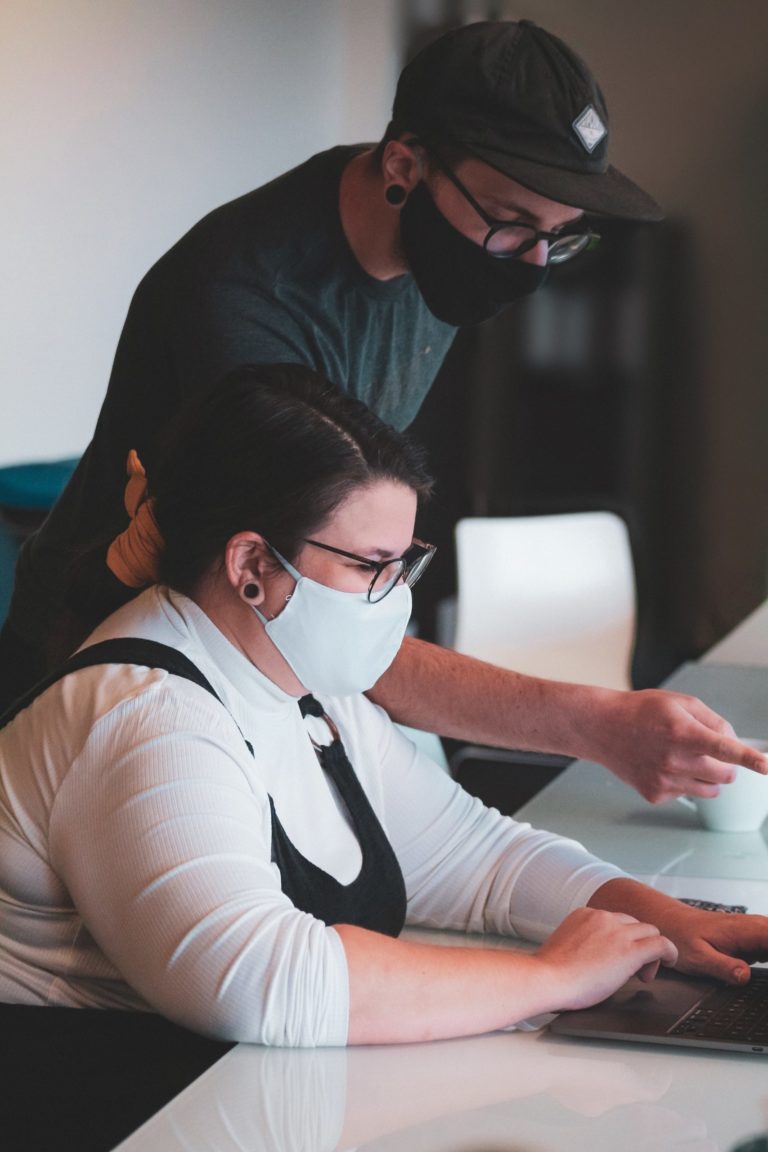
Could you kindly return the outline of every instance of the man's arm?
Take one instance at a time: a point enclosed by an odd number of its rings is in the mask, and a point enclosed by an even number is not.
[[[736,740],[730,725],[695,697],[657,690],[626,692],[540,679],[500,668],[429,643],[407,638],[394,662],[368,695],[398,722],[442,735],[484,744],[559,753],[600,762],[654,804],[682,794],[710,796],[732,779],[734,763],[768,774],[767,758]]]

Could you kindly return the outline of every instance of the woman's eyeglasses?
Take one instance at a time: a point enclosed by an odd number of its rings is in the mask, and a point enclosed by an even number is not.
[[[423,574],[431,560],[436,550],[435,546],[416,539],[402,556],[388,560],[378,561],[343,550],[312,539],[306,539],[305,543],[352,560],[356,561],[374,574],[367,592],[367,597],[370,603],[380,603],[401,580],[409,587],[413,587]]]

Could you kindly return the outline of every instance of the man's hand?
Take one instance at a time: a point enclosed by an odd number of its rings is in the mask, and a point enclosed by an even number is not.
[[[396,660],[368,695],[400,723],[468,742],[562,754],[599,762],[655,804],[680,795],[711,796],[733,777],[733,763],[764,773],[768,772],[767,758],[736,740],[731,725],[696,698],[662,690],[619,691],[524,676],[407,636]]]
[[[594,713],[592,730],[583,734],[588,748],[594,738],[594,747],[587,753],[590,759],[597,760],[654,804],[682,795],[710,797],[718,794],[720,785],[729,783],[734,777],[733,765],[738,764],[763,774],[768,774],[768,758],[737,740],[730,724],[695,697],[659,690],[607,693]]]

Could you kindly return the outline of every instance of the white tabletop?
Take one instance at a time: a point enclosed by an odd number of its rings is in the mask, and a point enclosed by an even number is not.
[[[591,851],[671,894],[702,898],[702,886],[711,892],[721,883],[730,890],[735,885],[743,892],[751,892],[754,900],[762,902],[764,890],[768,899],[768,823],[759,831],[748,833],[712,833],[701,828],[693,811],[674,801],[654,808],[600,765],[578,761],[518,812],[517,818],[579,840]],[[697,891],[683,891],[678,878],[690,878]],[[750,910],[768,912],[743,899],[734,902],[750,904]]]
[[[219,1152],[327,1152],[365,1148],[369,1152],[479,1152],[487,1150],[552,1150],[558,1152],[669,1152],[724,1152],[738,1141],[766,1128],[766,1062],[741,1055],[568,1040],[544,1033],[504,1034],[420,1045],[324,1050],[285,1050],[238,1046],[120,1147],[122,1152],[174,1152],[209,1149]]]
[[[280,1050],[240,1044],[119,1147],[121,1152],[236,1152],[331,1152],[366,1148],[367,1152],[476,1152],[488,1150],[572,1152],[725,1152],[750,1136],[768,1131],[768,1062],[745,1055],[560,1038],[543,1031],[493,1034],[469,1039],[403,1046],[321,1050]],[[750,911],[768,914],[768,847],[764,832],[745,834],[708,833],[697,827],[693,814],[679,803],[653,808],[600,766],[579,761],[524,808],[520,817],[582,840],[588,847],[670,894],[748,904]],[[768,605],[709,654],[712,662],[768,665]],[[511,948],[510,942],[437,934],[444,942]]]

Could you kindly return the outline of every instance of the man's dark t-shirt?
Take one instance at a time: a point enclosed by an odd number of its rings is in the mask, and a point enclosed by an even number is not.
[[[412,423],[452,341],[456,330],[431,316],[410,274],[385,282],[370,277],[356,261],[343,233],[338,207],[340,173],[360,147],[338,147],[316,156],[267,185],[210,213],[171,248],[145,276],[134,295],[118,346],[108,390],[93,438],[70,484],[41,529],[23,546],[8,623],[27,643],[46,645],[56,618],[68,600],[70,562],[98,542],[109,542],[127,523],[122,501],[127,453],[135,447],[150,476],[158,437],[183,400],[221,379],[228,370],[245,363],[296,362],[311,366],[345,391],[367,403],[384,420],[401,429]]]

